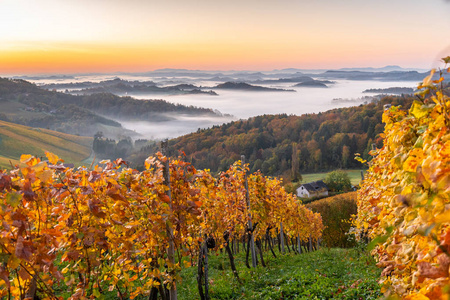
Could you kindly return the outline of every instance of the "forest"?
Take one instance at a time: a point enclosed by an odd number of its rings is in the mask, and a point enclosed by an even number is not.
[[[247,157],[252,172],[260,170],[266,175],[280,175],[289,180],[298,180],[301,173],[333,170],[339,168],[361,168],[361,164],[354,159],[356,153],[367,159],[369,151],[374,147],[379,147],[383,144],[380,135],[384,129],[381,118],[386,104],[401,105],[405,110],[409,108],[414,98],[410,96],[386,96],[378,102],[352,107],[335,109],[322,113],[298,116],[285,114],[275,115],[264,115],[251,118],[247,120],[240,120],[207,129],[200,129],[195,133],[189,134],[169,141],[170,149],[179,150],[184,152],[188,160],[200,168],[206,168],[216,172],[225,170],[230,164],[239,159],[242,154]],[[146,154],[155,152],[158,145],[154,144],[141,148],[140,153],[132,155],[129,159],[136,164],[142,164]]]

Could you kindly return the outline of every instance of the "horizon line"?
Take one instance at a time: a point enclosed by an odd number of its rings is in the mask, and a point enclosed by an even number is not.
[[[169,67],[165,68],[160,68],[144,71],[111,71],[103,72],[99,71],[89,72],[28,72],[13,73],[15,74],[7,73],[0,73],[0,76],[13,76],[17,77],[22,76],[44,76],[67,75],[75,76],[98,75],[113,75],[117,74],[130,75],[134,75],[164,71],[172,71],[176,72],[179,71],[202,72],[212,73],[217,72],[258,72],[262,73],[266,72],[295,71],[330,71],[350,69],[368,69],[379,70],[389,68],[396,68],[411,71],[409,70],[428,72],[433,68],[407,67],[396,65],[386,65],[382,67],[363,66],[357,67],[322,68],[306,68],[290,67],[261,70],[253,69],[227,69],[229,70],[221,69],[200,69],[178,68],[173,68]]]

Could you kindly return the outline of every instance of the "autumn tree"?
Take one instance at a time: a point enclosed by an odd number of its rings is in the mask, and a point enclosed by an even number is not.
[[[345,171],[341,170],[336,170],[327,174],[324,180],[324,181],[330,190],[334,192],[343,192],[351,190],[351,183],[350,179],[348,175]]]

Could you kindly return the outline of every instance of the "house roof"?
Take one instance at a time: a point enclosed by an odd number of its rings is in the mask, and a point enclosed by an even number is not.
[[[325,189],[328,190],[328,188],[326,184],[321,180],[317,181],[303,184],[300,186],[302,186],[307,190],[310,192],[315,192],[319,190]]]

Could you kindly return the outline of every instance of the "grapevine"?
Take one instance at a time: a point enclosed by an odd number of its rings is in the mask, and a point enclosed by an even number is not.
[[[360,236],[367,234],[373,240],[372,244],[377,246],[372,250],[378,260],[378,266],[383,268],[381,281],[384,285],[384,291],[388,294],[401,296],[405,299],[447,299],[450,285],[449,271],[450,259],[450,122],[449,114],[450,98],[443,82],[445,73],[450,72],[449,68],[440,72],[439,79],[433,81],[434,71],[427,77],[419,87],[422,91],[417,94],[419,99],[415,101],[408,112],[403,111],[398,107],[394,107],[384,112],[383,119],[385,126],[383,147],[372,152],[373,158],[368,172],[358,196],[358,215],[357,224]],[[444,59],[447,67],[450,62],[450,56]]]
[[[250,212],[245,202],[244,174],[248,171],[248,165],[243,165],[238,161],[216,178],[207,170],[198,170],[181,158],[171,159],[160,154],[145,161],[146,170],[142,172],[129,168],[123,160],[105,161],[91,169],[83,167],[76,169],[65,168],[58,157],[51,153],[46,153],[47,161],[28,155],[22,155],[19,166],[13,170],[0,172],[0,298],[17,299],[32,298],[37,292],[42,299],[96,299],[108,292],[116,292],[118,298],[123,299],[160,292],[180,282],[179,270],[193,262],[193,258],[200,253],[200,245],[208,238],[214,238],[213,252],[228,247],[231,240],[239,240],[246,232],[249,215],[259,224],[253,233],[258,240],[282,221],[287,235],[297,236],[304,241],[311,236],[316,239],[320,238],[322,227],[320,216],[309,211],[293,196],[286,193],[278,179],[266,177],[259,173],[250,174],[248,178],[250,199],[252,207]],[[170,174],[170,198],[167,194],[168,187],[163,176],[164,164],[169,160]],[[174,243],[176,256],[172,261],[168,255],[169,243]]]

